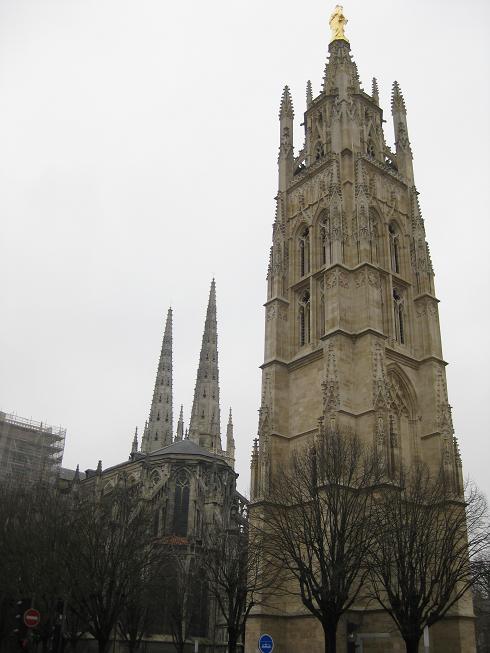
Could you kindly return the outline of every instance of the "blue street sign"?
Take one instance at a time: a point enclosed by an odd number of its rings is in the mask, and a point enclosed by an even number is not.
[[[258,642],[258,648],[261,653],[272,653],[274,646],[274,642],[271,636],[267,634],[260,635]]]

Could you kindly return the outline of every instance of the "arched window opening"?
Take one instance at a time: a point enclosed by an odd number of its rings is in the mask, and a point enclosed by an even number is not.
[[[395,339],[401,344],[405,344],[406,338],[405,328],[404,313],[404,308],[403,299],[401,294],[399,290],[395,288],[393,291],[394,317],[395,333]]]
[[[399,274],[400,272],[400,245],[399,232],[396,225],[392,222],[389,226],[390,242],[390,246],[391,268],[392,272]]]
[[[176,536],[187,537],[189,499],[189,480],[185,472],[180,472],[177,477],[175,483],[174,515],[173,526],[174,526],[173,531]]]
[[[309,273],[310,247],[309,230],[306,226],[302,232],[301,232],[299,240],[299,257],[300,277],[304,276]]]
[[[310,293],[306,290],[301,296],[299,303],[299,336],[300,346],[310,343]]]

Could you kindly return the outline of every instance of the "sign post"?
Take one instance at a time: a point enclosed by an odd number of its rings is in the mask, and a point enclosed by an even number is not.
[[[259,638],[258,643],[258,648],[261,653],[272,653],[274,647],[274,643],[273,639],[270,635],[266,634],[262,634]]]
[[[23,619],[24,623],[27,628],[34,628],[39,625],[41,620],[41,616],[38,610],[33,608],[30,608],[24,612]]]

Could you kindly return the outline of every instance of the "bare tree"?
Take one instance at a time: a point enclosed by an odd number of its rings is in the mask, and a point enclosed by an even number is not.
[[[66,577],[59,563],[60,557],[67,545],[66,528],[67,502],[65,496],[60,496],[52,485],[45,483],[39,483],[34,485],[0,485],[0,498],[0,599],[4,607],[0,621],[0,635],[8,636],[12,631],[11,612],[8,608],[9,604],[14,606],[19,599],[35,599],[35,607],[40,610],[42,621],[35,632],[42,645],[42,649],[46,650],[56,628],[59,624],[58,606],[66,583]]]
[[[64,558],[64,562],[70,578],[69,593],[70,608],[86,625],[87,630],[98,642],[99,653],[105,653],[119,618],[131,594],[132,587],[151,565],[156,551],[148,537],[151,517],[149,508],[133,488],[121,485],[105,497],[84,497],[74,505],[69,530],[71,534],[70,545]]]
[[[356,436],[330,432],[321,435],[308,451],[297,455],[293,459],[290,472],[273,479],[269,507],[263,515],[264,540],[267,544],[266,555],[280,567],[284,567],[297,581],[294,592],[300,597],[303,604],[321,623],[324,632],[326,652],[335,653],[337,628],[340,618],[360,596],[368,574],[366,562],[372,539],[369,517],[372,506],[372,487],[377,482],[378,470],[374,457],[368,455]]]
[[[405,643],[407,653],[416,653],[425,626],[431,626],[443,618],[450,608],[463,597],[476,579],[474,559],[485,547],[489,535],[485,529],[486,502],[474,486],[468,486],[465,497],[453,495],[442,473],[433,479],[426,467],[419,463],[409,473],[402,469],[396,479],[380,491],[372,511],[372,532],[376,541],[371,550],[371,580],[375,597],[393,619]]]
[[[205,598],[206,589],[205,574],[202,563],[201,553],[191,551],[187,545],[167,544],[165,548],[165,562],[164,566],[165,586],[165,625],[170,629],[174,645],[178,653],[183,653],[186,643],[191,635],[204,634],[204,628],[201,633],[202,620],[206,603]]]
[[[235,653],[240,637],[244,636],[245,624],[252,607],[258,603],[263,592],[270,584],[273,579],[269,568],[265,570],[261,564],[262,557],[261,534],[246,524],[229,529],[213,531],[207,535],[206,542],[207,550],[205,567],[210,593],[217,605],[227,631],[228,639],[228,653]]]

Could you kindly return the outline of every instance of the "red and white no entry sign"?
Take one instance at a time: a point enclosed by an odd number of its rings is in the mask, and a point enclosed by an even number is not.
[[[41,618],[40,612],[34,608],[30,608],[24,613],[23,620],[26,627],[30,628],[34,628],[38,626],[40,622]]]

